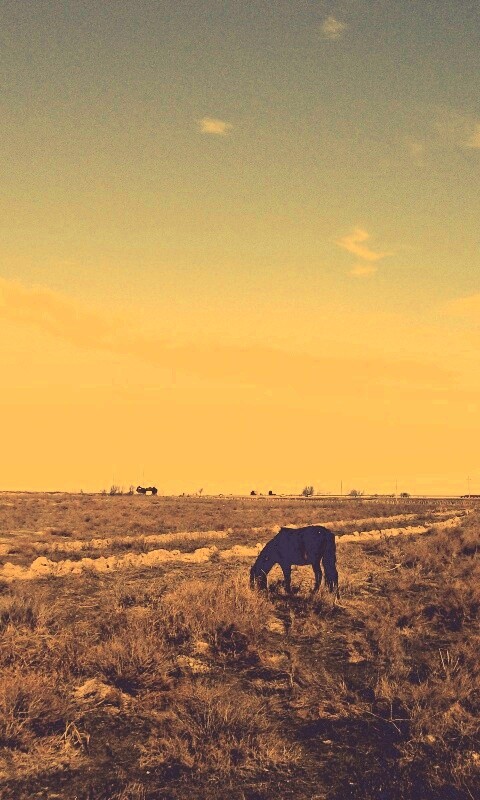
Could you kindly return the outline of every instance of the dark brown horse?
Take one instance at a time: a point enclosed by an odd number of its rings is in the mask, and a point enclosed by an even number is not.
[[[336,553],[335,536],[333,532],[322,526],[311,526],[300,528],[281,528],[278,534],[265,545],[251,569],[250,574],[250,583],[252,587],[267,589],[267,576],[274,564],[278,563],[283,571],[286,592],[291,592],[291,566],[311,564],[315,577],[314,592],[318,591],[322,578],[321,561],[324,567],[326,584],[331,592],[336,591],[338,597],[338,575],[336,567]]]

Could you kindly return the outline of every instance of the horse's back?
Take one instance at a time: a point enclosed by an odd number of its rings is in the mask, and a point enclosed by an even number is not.
[[[289,539],[292,536],[299,536],[303,537],[306,535],[313,538],[319,537],[324,538],[326,534],[330,534],[334,533],[322,525],[311,525],[297,528],[289,527],[282,527],[277,535],[279,540]]]
[[[274,539],[275,543],[275,547],[281,558],[294,564],[299,564],[312,563],[321,558],[329,542],[334,535],[330,530],[320,525],[311,525],[298,528],[290,528],[286,527],[282,528]]]

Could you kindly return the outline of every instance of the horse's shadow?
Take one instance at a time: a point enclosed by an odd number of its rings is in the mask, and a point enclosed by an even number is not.
[[[317,593],[311,590],[306,592],[304,585],[292,586],[290,592],[286,592],[283,581],[279,580],[271,583],[268,589],[268,598],[274,607],[276,616],[284,623],[287,635],[294,624],[295,619],[304,620],[312,615],[322,617],[330,616],[341,612],[336,599],[324,589]]]
[[[291,608],[303,609],[311,611],[314,608],[334,605],[336,597],[332,599],[330,593],[323,587],[318,592],[311,588],[304,582],[291,586],[289,591],[285,589],[284,581],[280,579],[272,581],[268,587],[268,597],[273,602],[283,602],[288,603]]]

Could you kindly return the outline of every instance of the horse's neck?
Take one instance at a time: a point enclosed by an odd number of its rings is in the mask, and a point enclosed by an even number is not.
[[[260,553],[256,562],[260,565],[266,558],[268,561],[268,571],[272,568],[275,562],[275,545],[270,540],[265,546]]]

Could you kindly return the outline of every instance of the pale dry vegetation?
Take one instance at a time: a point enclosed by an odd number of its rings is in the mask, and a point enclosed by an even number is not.
[[[266,800],[272,797],[339,800],[469,800],[478,794],[479,741],[477,723],[479,707],[478,628],[479,592],[477,550],[480,517],[474,511],[457,528],[408,537],[345,544],[338,548],[342,593],[340,604],[325,592],[311,598],[312,573],[307,567],[295,570],[293,597],[287,598],[274,571],[269,597],[249,591],[248,560],[213,560],[204,564],[176,564],[104,574],[91,571],[67,578],[4,582],[0,587],[0,796],[6,800],[56,797],[83,800],[142,800],[196,798]],[[80,519],[87,515],[95,538],[140,536],[144,533],[226,530],[228,545],[268,538],[260,532],[276,524],[372,518],[372,506],[363,501],[323,506],[319,501],[231,500],[100,497],[60,497],[11,496],[2,523],[4,537],[20,550],[49,527],[45,541],[91,539]],[[378,517],[410,513],[431,522],[439,504],[421,510],[406,504],[378,508]],[[185,550],[202,540],[186,538],[180,546]],[[105,530],[101,528],[109,506],[112,516]],[[23,563],[39,555],[34,547]]]

